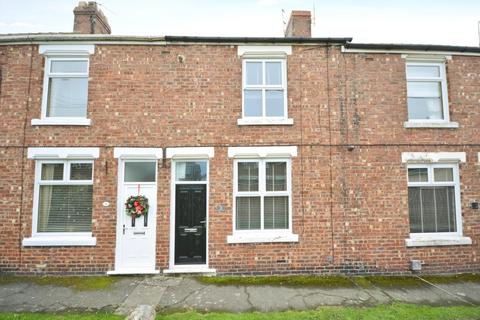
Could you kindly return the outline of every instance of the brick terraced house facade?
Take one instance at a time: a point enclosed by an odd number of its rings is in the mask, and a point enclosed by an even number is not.
[[[311,38],[309,12],[293,11],[285,38],[133,37],[110,35],[110,26],[94,3],[80,3],[75,10],[75,33],[12,35],[0,35],[0,273],[110,274],[200,272],[215,272],[220,274],[472,272],[480,270],[480,142],[480,48],[450,46],[358,44],[347,38]],[[148,199],[148,214],[133,217],[125,212],[126,198],[140,195]]]

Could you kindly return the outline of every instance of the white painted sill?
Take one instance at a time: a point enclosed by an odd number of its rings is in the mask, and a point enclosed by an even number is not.
[[[442,246],[465,245],[471,245],[472,241],[470,237],[462,237],[457,237],[434,238],[427,238],[405,239],[406,247],[415,247],[436,246]]]
[[[163,274],[179,274],[186,273],[186,274],[190,273],[211,274],[216,274],[216,269],[205,267],[203,266],[188,265],[184,266],[174,266],[173,268],[169,269],[165,269],[163,270]]]
[[[57,236],[59,237],[51,236],[38,236],[36,237],[24,238],[21,245],[25,247],[30,246],[96,246],[96,237],[86,236]]]
[[[459,126],[458,122],[431,122],[411,121],[408,121],[404,122],[404,128],[458,128]]]
[[[294,122],[292,118],[278,119],[267,119],[269,118],[261,119],[256,119],[242,118],[237,120],[237,124],[240,125],[293,125]]]
[[[227,236],[227,243],[231,244],[248,243],[272,243],[293,242],[298,242],[298,235],[291,233],[273,233],[269,234],[261,233],[256,234],[235,234]]]
[[[32,119],[31,121],[31,125],[62,125],[83,126],[90,126],[91,124],[91,119],[83,118],[77,118],[57,117],[55,118],[51,117],[53,118]]]

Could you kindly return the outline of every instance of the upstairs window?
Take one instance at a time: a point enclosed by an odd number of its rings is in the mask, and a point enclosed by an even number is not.
[[[86,117],[87,111],[88,83],[88,59],[58,58],[48,58],[47,61],[46,79],[45,83],[46,99],[46,117]]]
[[[87,117],[88,94],[89,72],[89,55],[94,53],[94,45],[40,45],[40,53],[45,56],[45,63],[41,115],[40,119],[32,119],[32,125],[90,125],[90,121]]]
[[[285,60],[271,59],[262,60],[258,59],[249,59],[244,60],[243,75],[244,73],[243,97],[243,118],[277,118],[281,119],[285,118],[287,113],[286,92],[285,65]]]
[[[448,100],[445,67],[445,63],[421,62],[407,62],[406,67],[408,106],[408,119],[413,122],[417,121],[426,122],[449,122]]]

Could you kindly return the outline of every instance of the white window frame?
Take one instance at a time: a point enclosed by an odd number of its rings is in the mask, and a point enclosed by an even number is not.
[[[287,66],[286,57],[282,58],[276,57],[247,57],[242,59],[242,118],[236,122],[240,125],[276,125],[287,124],[285,125],[293,124],[293,119],[288,119],[288,105],[287,82]],[[283,90],[283,99],[284,103],[283,110],[283,117],[276,117],[266,116],[266,90]],[[262,90],[262,116],[258,117],[248,116],[245,115],[245,90]],[[280,62],[282,70],[282,84],[278,85],[269,85],[265,84],[266,80],[266,73],[265,64],[268,62]],[[247,79],[246,64],[250,62],[262,62],[262,72],[263,84],[259,85],[247,85]]]
[[[406,247],[428,246],[457,245],[471,244],[471,239],[467,237],[463,237],[463,229],[461,209],[461,199],[459,169],[458,163],[419,163],[415,164],[408,164],[406,169],[408,187],[421,187],[444,186],[454,186],[455,202],[456,232],[440,232],[410,233],[409,235],[410,239],[406,239]],[[426,168],[428,175],[428,182],[410,182],[408,179],[408,170],[413,168]],[[453,171],[453,181],[441,182],[434,182],[434,168],[451,168]],[[410,220],[409,222],[409,229],[410,227]]]
[[[255,158],[242,158],[234,159],[233,174],[233,201],[232,206],[233,210],[232,223],[232,234],[227,237],[227,243],[251,243],[274,242],[298,242],[298,235],[293,234],[292,227],[293,222],[292,215],[292,206],[291,159],[284,157],[259,157]],[[236,198],[242,196],[246,197],[251,196],[256,196],[260,197],[261,222],[260,229],[250,230],[236,230]],[[288,229],[264,229],[264,200],[265,196],[288,196]],[[246,192],[248,191],[238,191],[238,162],[257,162],[259,170],[259,187],[258,191]],[[266,162],[286,162],[286,177],[287,191],[266,191]]]
[[[28,148],[28,159],[35,159],[35,174],[33,200],[32,215],[32,233],[31,237],[22,239],[22,246],[96,246],[96,238],[92,236],[92,232],[37,232],[38,218],[39,190],[41,185],[93,185],[95,168],[94,159],[99,157],[99,148]],[[41,169],[43,163],[64,163],[63,180],[55,180],[41,181]],[[70,180],[70,163],[92,163],[92,180]]]
[[[406,62],[405,67],[406,80],[407,86],[409,82],[439,82],[441,86],[441,93],[442,97],[441,99],[443,115],[443,119],[410,119],[408,116],[408,88],[407,91],[407,116],[408,120],[404,123],[404,128],[418,128],[427,127],[436,128],[458,128],[458,123],[454,122],[450,122],[449,108],[448,89],[446,75],[446,67],[444,61],[433,61],[411,60]],[[438,77],[408,77],[408,66],[434,66],[439,68],[440,76]]]
[[[49,82],[50,78],[62,77],[77,78],[89,78],[89,74],[90,62],[89,55],[94,53],[94,45],[41,45],[39,48],[39,53],[45,55],[45,63],[42,98],[41,105],[41,119],[32,119],[31,124],[34,125],[76,125],[87,126],[91,125],[91,120],[86,117],[47,117]],[[87,72],[83,73],[51,73],[51,64],[55,61],[87,61]],[[87,100],[86,113],[88,113],[88,84],[87,87]]]

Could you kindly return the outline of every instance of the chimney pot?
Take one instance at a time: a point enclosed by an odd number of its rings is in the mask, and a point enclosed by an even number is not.
[[[285,33],[285,37],[300,37],[311,38],[311,11],[306,11],[294,10],[291,14]]]
[[[73,31],[74,33],[89,34],[111,34],[111,29],[109,25],[106,17],[103,13],[98,7],[97,3],[93,1],[85,2],[87,1],[80,1],[73,11],[74,13],[74,26]]]

